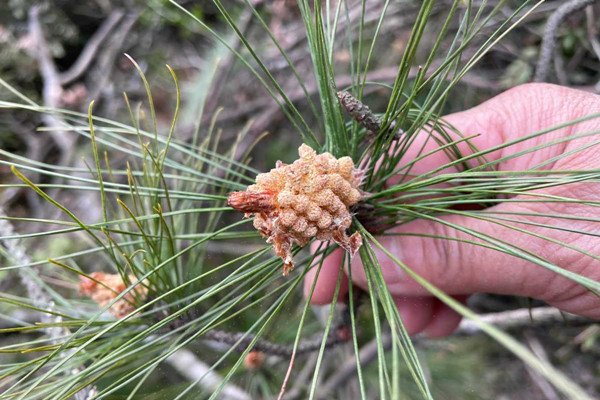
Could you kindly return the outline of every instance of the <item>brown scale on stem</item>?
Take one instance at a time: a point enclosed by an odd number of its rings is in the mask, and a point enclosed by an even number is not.
[[[372,139],[380,133],[383,125],[383,121],[373,113],[367,105],[363,103],[348,92],[345,91],[336,92],[340,103],[346,111],[358,124],[366,129],[369,135],[370,139]],[[397,129],[395,123],[393,122],[389,129],[393,133],[395,141],[399,139],[405,131]]]
[[[294,267],[291,250],[294,243],[304,247],[313,238],[323,241],[333,240],[353,256],[362,244],[362,240],[358,232],[349,237],[346,233],[352,222],[350,207],[358,203],[361,197],[360,186],[363,173],[355,168],[350,156],[337,159],[329,153],[317,154],[312,148],[303,144],[299,149],[299,159],[288,165],[279,161],[274,169],[267,173],[259,174],[256,178],[256,184],[249,186],[246,191],[230,193],[227,204],[248,216],[254,215],[254,226],[268,242],[273,244],[275,253],[284,260],[284,275],[288,275]]]

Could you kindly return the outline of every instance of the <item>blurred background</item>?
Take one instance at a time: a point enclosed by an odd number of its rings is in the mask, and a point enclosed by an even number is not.
[[[175,70],[182,86],[182,106],[175,137],[182,142],[190,141],[195,131],[206,132],[213,123],[220,135],[219,150],[230,149],[240,131],[247,131],[237,150],[242,155],[265,131],[269,133],[252,152],[252,166],[262,172],[273,167],[276,160],[293,160],[301,140],[280,108],[256,78],[230,51],[248,53],[211,1],[178,1],[206,25],[201,26],[163,0],[120,0],[55,1],[4,0],[0,6],[0,77],[41,105],[87,113],[89,102],[95,99],[94,114],[117,121],[130,121],[122,92],[126,92],[132,104],[146,100],[145,88],[126,52],[139,64],[151,85],[160,128],[167,131],[172,119],[176,93],[165,63]],[[469,108],[513,86],[532,81],[551,82],[599,94],[600,88],[600,6],[593,1],[545,1],[490,51],[466,74],[448,103],[446,113]],[[417,350],[435,377],[436,399],[563,399],[550,385],[487,336],[467,326],[451,338],[435,340],[416,338]],[[296,67],[294,72],[243,1],[229,0],[223,3],[235,17],[237,26],[261,55],[261,60],[310,124],[309,95],[318,103],[311,59],[303,25],[295,0],[250,0]],[[590,393],[600,393],[600,326],[583,320],[564,323],[553,316],[530,321],[526,316],[506,328],[540,356],[549,359]],[[350,13],[339,20],[338,30],[359,39],[359,32],[352,31],[358,18],[364,18],[368,31],[363,36],[368,39],[377,28],[381,31],[372,56],[368,80],[392,85],[420,2],[369,0],[366,15],[360,15],[361,1],[348,0]],[[0,110],[0,148],[45,163],[80,168],[86,166],[81,158],[90,158],[90,143],[61,130],[59,121],[25,112]],[[21,188],[0,188],[0,207],[9,215],[36,218],[57,217],[57,211],[32,191]],[[526,299],[481,294],[471,297],[469,304],[475,311],[494,314],[499,322],[512,310],[523,310],[533,304]],[[98,194],[79,192],[81,196],[56,192],[59,200],[87,221],[101,220]],[[175,366],[162,368],[151,382],[156,393],[142,398],[171,398],[165,388],[187,381],[190,377]],[[498,5],[501,11],[464,53],[469,58],[522,1],[488,1],[490,7]],[[337,87],[343,90],[351,85],[349,52],[340,39],[340,48],[334,52]],[[50,247],[56,251],[76,251],[78,244],[63,238],[48,237],[30,246],[33,258],[44,258],[44,249]],[[285,364],[268,365],[258,370],[247,367],[237,384],[243,389],[270,381],[270,368],[284,368]],[[383,85],[369,85],[364,94],[364,101],[374,112],[384,112],[389,90]],[[418,59],[424,63],[436,38],[434,30],[425,35]],[[439,0],[434,7],[433,17],[443,23],[451,1]],[[11,287],[18,277],[0,271],[0,288]],[[0,182],[16,181],[6,164],[0,164]],[[125,164],[125,153],[111,154],[111,164],[117,166]],[[35,225],[15,223],[15,229],[22,233],[36,231]],[[12,343],[14,334],[0,334],[0,344]],[[388,5],[383,26],[377,27],[383,6]],[[41,126],[55,128],[51,136],[36,131]],[[245,252],[253,246],[225,249],[221,252]],[[296,73],[306,82],[303,89],[291,75]],[[224,43],[217,41],[209,30],[217,31]],[[10,326],[10,321],[0,320],[0,328]],[[449,47],[452,34],[442,46]],[[408,371],[404,371],[407,383],[411,380]],[[296,330],[289,331],[290,342]],[[406,399],[413,398],[408,389]]]

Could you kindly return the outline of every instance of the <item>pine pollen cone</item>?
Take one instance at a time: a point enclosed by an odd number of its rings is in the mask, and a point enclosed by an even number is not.
[[[263,352],[252,350],[245,357],[243,363],[246,369],[254,371],[259,369],[263,366],[265,356]]]
[[[119,274],[107,274],[103,272],[94,272],[89,275],[96,281],[80,275],[79,290],[80,294],[89,296],[101,307],[105,307],[122,292],[128,287]],[[138,285],[110,307],[109,312],[117,318],[121,319],[135,310],[135,302],[136,298],[146,298],[148,290],[146,286]],[[136,282],[137,278],[133,275],[129,275],[129,281]],[[104,285],[97,283],[102,282]]]
[[[353,256],[363,242],[358,232],[349,237],[346,233],[352,222],[350,207],[358,203],[361,197],[360,186],[363,173],[354,167],[351,157],[342,157],[337,159],[329,153],[318,154],[311,148],[303,143],[298,150],[300,158],[288,165],[278,161],[275,168],[269,172],[257,175],[255,184],[249,186],[246,191],[230,193],[227,204],[249,217],[254,215],[254,226],[268,242],[273,244],[275,253],[284,260],[284,277],[294,268],[291,250],[294,243],[303,247],[313,238],[322,241],[333,240]]]

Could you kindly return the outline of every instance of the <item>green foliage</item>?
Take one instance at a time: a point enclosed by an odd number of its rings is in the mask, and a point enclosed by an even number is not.
[[[25,322],[2,332],[22,334],[17,342],[4,345],[0,350],[15,356],[0,365],[2,399],[65,399],[93,386],[97,391],[90,398],[221,398],[226,385],[250,380],[252,393],[259,397],[276,396],[287,373],[292,387],[299,368],[293,361],[277,359],[250,379],[240,367],[253,346],[263,339],[290,344],[295,354],[305,338],[319,335],[313,366],[301,391],[303,398],[318,399],[328,357],[357,356],[362,345],[373,339],[377,349],[376,365],[358,367],[357,378],[360,398],[443,398],[443,389],[430,381],[423,360],[409,336],[385,281],[374,249],[382,251],[429,292],[468,319],[573,400],[591,398],[561,372],[506,333],[484,322],[473,312],[413,272],[382,245],[357,216],[351,229],[361,233],[365,245],[359,250],[369,288],[365,306],[360,308],[352,289],[348,298],[350,339],[347,347],[330,349],[327,341],[342,314],[334,302],[320,318],[302,297],[299,287],[309,269],[321,270],[320,254],[329,254],[335,246],[326,242],[314,254],[295,249],[297,270],[288,278],[281,277],[281,260],[272,255],[270,246],[226,205],[227,194],[251,184],[258,171],[247,165],[251,148],[238,157],[236,150],[248,130],[242,129],[231,147],[219,153],[219,131],[211,124],[187,142],[178,140],[178,117],[182,102],[177,75],[168,67],[177,96],[170,125],[158,124],[151,86],[138,64],[130,58],[144,85],[147,98],[144,104],[132,104],[126,94],[122,106],[131,117],[127,124],[95,116],[91,103],[88,115],[66,110],[50,110],[30,100],[6,82],[0,81],[11,94],[0,101],[0,108],[59,116],[68,126],[59,128],[89,140],[91,154],[87,169],[49,165],[1,150],[1,164],[10,166],[20,181],[2,187],[27,187],[60,212],[60,217],[43,219],[4,217],[0,220],[36,225],[38,231],[1,237],[3,247],[9,241],[20,241],[26,250],[31,240],[49,240],[58,235],[79,241],[85,236],[88,246],[57,255],[50,251],[42,261],[30,261],[4,250],[8,262],[0,271],[38,271],[69,284],[64,287],[38,281],[54,304],[40,304],[22,292],[2,291],[2,316],[16,309],[40,311],[56,321],[36,324]],[[536,263],[593,291],[600,291],[598,282],[563,269],[502,239],[453,225],[438,217],[443,213],[487,220],[528,233],[527,229],[513,226],[510,217],[456,210],[456,205],[490,204],[543,185],[561,185],[579,181],[598,181],[598,171],[545,172],[541,170],[495,171],[497,163],[536,150],[532,149],[491,162],[485,157],[494,151],[580,121],[572,121],[481,152],[439,116],[454,88],[471,68],[540,3],[525,2],[508,17],[499,15],[500,6],[475,5],[468,1],[454,1],[442,24],[431,26],[435,1],[422,1],[392,87],[367,80],[389,2],[384,3],[374,29],[368,30],[364,19],[368,3],[363,0],[359,23],[343,31],[337,27],[352,11],[345,0],[338,3],[298,1],[318,91],[318,103],[308,99],[308,111],[300,110],[266,64],[260,52],[238,26],[234,12],[217,0],[213,4],[245,49],[235,50],[228,39],[208,26],[197,9],[189,10],[171,0],[168,13],[179,15],[178,24],[210,33],[236,56],[279,105],[301,139],[311,146],[367,165],[363,190],[369,193],[364,200],[390,228],[419,217],[446,224],[479,240],[469,242]],[[381,87],[389,91],[381,130],[371,137],[359,124],[347,123],[336,95],[336,77],[334,53],[342,48],[350,53],[351,92],[360,100],[366,88]],[[204,386],[208,372],[192,381],[159,388],[150,396],[149,389],[170,356],[191,347],[224,379],[208,391]],[[420,153],[413,161],[397,166],[420,132],[425,132],[452,161],[428,173],[387,185],[391,176],[409,177],[415,162],[432,154]],[[78,279],[100,270],[120,274],[127,288],[102,307],[81,298],[76,289]],[[90,191],[96,194],[103,219],[89,223],[55,196],[56,189],[76,195]],[[463,51],[497,18],[503,18],[472,56],[464,57]],[[129,301],[136,310],[117,320],[106,312],[119,302]],[[216,330],[239,331],[230,341],[213,347]],[[257,10],[250,11],[270,39],[277,40]],[[424,50],[423,39],[426,30],[436,30],[435,40]],[[289,76],[307,93],[307,85],[293,67]],[[414,77],[410,73],[420,54],[429,54]],[[205,96],[194,99],[195,110],[201,115]],[[457,145],[465,141],[473,153],[464,155]],[[282,46],[275,44],[287,63],[294,65]],[[26,177],[33,172],[44,178],[41,184]],[[111,166],[118,155],[126,158],[125,165]],[[439,173],[451,166],[459,166],[460,173]],[[337,300],[342,282],[341,268],[334,296]],[[405,132],[398,141],[392,135],[399,127]],[[140,287],[149,291],[145,299],[135,293]],[[211,246],[222,246],[225,250],[216,256]],[[164,3],[151,1],[151,7],[164,7]],[[444,62],[434,66],[433,60],[441,56]],[[316,118],[316,126],[309,125],[309,116]],[[249,244],[253,249],[235,253]],[[462,139],[454,140],[451,132],[459,134]],[[384,342],[389,334],[391,350]],[[560,243],[567,248],[579,250],[567,243]]]

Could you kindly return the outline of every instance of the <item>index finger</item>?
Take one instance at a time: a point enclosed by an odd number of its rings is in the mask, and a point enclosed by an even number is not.
[[[305,276],[304,285],[304,292],[305,298],[309,299],[311,303],[318,305],[328,304],[332,302],[340,271],[343,266],[343,262],[344,254],[342,250],[337,249],[325,259],[319,272],[318,266],[313,267]],[[342,302],[348,292],[348,279],[346,273],[342,271],[342,279],[338,301]],[[318,247],[319,243],[315,242],[311,246],[311,251],[315,252]],[[315,286],[312,297],[309,296],[314,282]]]

